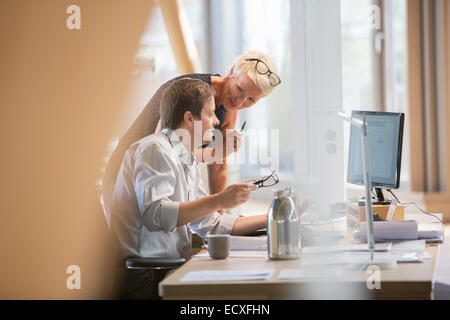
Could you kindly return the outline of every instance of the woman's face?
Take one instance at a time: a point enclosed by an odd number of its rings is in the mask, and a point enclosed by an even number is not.
[[[230,76],[225,84],[221,99],[218,100],[223,101],[224,108],[228,111],[235,111],[246,108],[250,107],[256,103],[262,96],[262,92],[256,85],[248,76],[247,73],[236,76]]]

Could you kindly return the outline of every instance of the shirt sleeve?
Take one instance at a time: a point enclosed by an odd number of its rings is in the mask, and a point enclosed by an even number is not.
[[[152,144],[136,152],[136,155],[133,178],[137,201],[140,212],[143,217],[143,222],[146,228],[150,231],[161,231],[170,232],[175,231],[178,217],[179,203],[168,199],[174,194],[176,181],[175,172],[175,164],[170,157],[164,150],[163,147],[156,144]]]
[[[237,216],[232,216],[228,214],[221,214],[216,211],[200,219],[190,223],[189,228],[197,233],[200,237],[205,238],[208,232],[212,233],[223,234],[231,234],[235,223],[238,218]],[[202,181],[200,180],[198,191],[198,198],[202,198],[208,196],[207,192],[206,192]]]

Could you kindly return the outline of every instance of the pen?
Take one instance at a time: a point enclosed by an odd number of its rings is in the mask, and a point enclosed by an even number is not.
[[[244,129],[246,124],[246,122],[245,120],[240,130],[241,133]]]

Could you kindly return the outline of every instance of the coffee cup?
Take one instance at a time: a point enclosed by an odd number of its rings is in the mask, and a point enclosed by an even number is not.
[[[208,251],[211,258],[216,259],[223,259],[227,258],[229,254],[230,242],[230,235],[228,234],[209,234],[204,241],[205,245],[207,245]]]

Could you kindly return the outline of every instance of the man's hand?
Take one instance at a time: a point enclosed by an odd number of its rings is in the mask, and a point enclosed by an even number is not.
[[[216,194],[219,209],[230,209],[238,206],[248,201],[250,191],[258,189],[256,185],[245,183],[241,184],[234,184],[229,186],[222,191]]]

